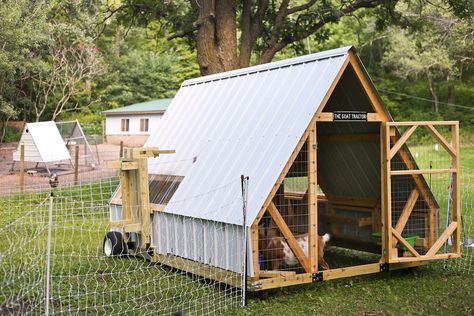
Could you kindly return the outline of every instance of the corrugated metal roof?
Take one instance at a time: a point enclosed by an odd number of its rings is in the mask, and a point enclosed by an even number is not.
[[[149,160],[149,173],[184,176],[183,180],[167,206],[165,212],[234,224],[242,225],[240,175],[250,176],[247,225],[252,223],[286,163],[346,59],[350,46],[334,50],[186,81],[177,94],[145,145],[176,150],[176,154],[162,156]]]
[[[170,104],[173,99],[169,98],[170,99],[161,99],[138,103],[123,107],[109,110],[103,111],[103,113],[108,114],[118,114],[133,113],[137,113],[144,112],[142,113],[159,112],[164,112]]]

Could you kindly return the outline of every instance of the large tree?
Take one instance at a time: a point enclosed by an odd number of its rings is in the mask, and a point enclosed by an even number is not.
[[[266,63],[272,60],[277,52],[314,34],[323,38],[325,25],[339,21],[342,17],[354,14],[357,10],[368,9],[373,10],[378,17],[380,26],[393,22],[408,23],[407,18],[402,16],[395,8],[400,0],[274,0],[172,0],[165,1],[147,0],[125,0],[116,2],[107,9],[106,18],[117,13],[120,19],[129,25],[136,23],[146,23],[151,20],[160,20],[168,31],[173,32],[167,36],[171,39],[185,36],[197,51],[197,57],[201,73],[205,75],[248,66],[253,63]],[[468,4],[462,5],[457,1],[445,0],[446,4],[461,15],[469,9]],[[428,0],[402,1],[409,4],[429,4]]]

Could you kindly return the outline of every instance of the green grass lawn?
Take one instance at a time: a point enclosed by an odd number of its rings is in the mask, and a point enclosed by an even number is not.
[[[51,310],[58,314],[121,314],[134,315],[157,312],[168,313],[175,311],[178,307],[193,309],[196,316],[213,310],[216,305],[223,311],[225,306],[236,305],[238,297],[234,294],[222,295],[223,291],[203,282],[195,282],[191,277],[137,258],[104,258],[102,254],[102,243],[109,221],[108,200],[118,184],[116,180],[56,190],[52,237],[51,271],[52,275]],[[443,270],[440,262],[432,265],[406,271],[397,271],[298,286],[273,291],[267,300],[251,297],[246,308],[226,312],[235,315],[421,315],[472,315],[474,311],[474,271]],[[44,311],[45,256],[49,199],[48,191],[0,197],[0,235],[5,237],[0,240],[0,308],[5,307],[5,301],[9,298],[17,302],[15,312],[33,310]],[[464,147],[461,152],[463,165],[462,184],[463,213],[471,219],[474,215],[474,147]],[[339,265],[339,260],[347,265],[374,262],[378,257],[371,255],[355,256],[354,252],[346,252],[338,248],[328,247],[327,258],[330,264]],[[435,194],[446,196],[447,188],[444,183]],[[472,264],[474,255],[472,250],[468,254]],[[472,233],[474,219],[467,228]]]

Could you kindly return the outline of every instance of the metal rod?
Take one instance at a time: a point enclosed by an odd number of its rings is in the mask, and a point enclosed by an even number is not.
[[[453,173],[451,173],[450,176],[450,180],[448,197],[448,201],[446,219],[446,228],[449,226],[450,222],[451,213],[452,205],[453,182]],[[446,240],[445,245],[445,253],[449,252],[448,251],[449,241],[451,238],[451,236]],[[449,260],[445,259],[444,264],[444,269],[447,269],[448,267],[448,261]]]
[[[53,189],[51,189],[50,197],[48,225],[47,251],[46,274],[46,282],[45,301],[46,299],[45,315],[49,315],[49,307],[50,287],[50,267],[51,249],[51,245],[52,225],[52,221],[53,215],[52,217],[53,210],[54,196]]]
[[[247,295],[247,241],[248,237],[246,223],[247,204],[248,194],[248,183],[249,177],[247,176],[241,175],[241,183],[243,203],[242,207],[243,215],[244,242],[243,249],[244,254],[243,265],[242,287],[242,291],[241,306],[245,307],[247,303],[246,293]]]

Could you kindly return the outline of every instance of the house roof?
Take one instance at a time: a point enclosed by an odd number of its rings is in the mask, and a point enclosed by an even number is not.
[[[102,111],[107,115],[131,114],[155,113],[164,113],[172,101],[171,97],[167,99],[161,99],[144,102],[134,104],[119,108]]]
[[[249,176],[247,226],[252,223],[292,153],[346,61],[351,47],[345,47],[315,54],[185,81],[145,145],[177,150],[174,155],[164,155],[149,160],[149,173],[185,177],[165,208],[166,212],[233,224],[242,225],[241,175]]]

